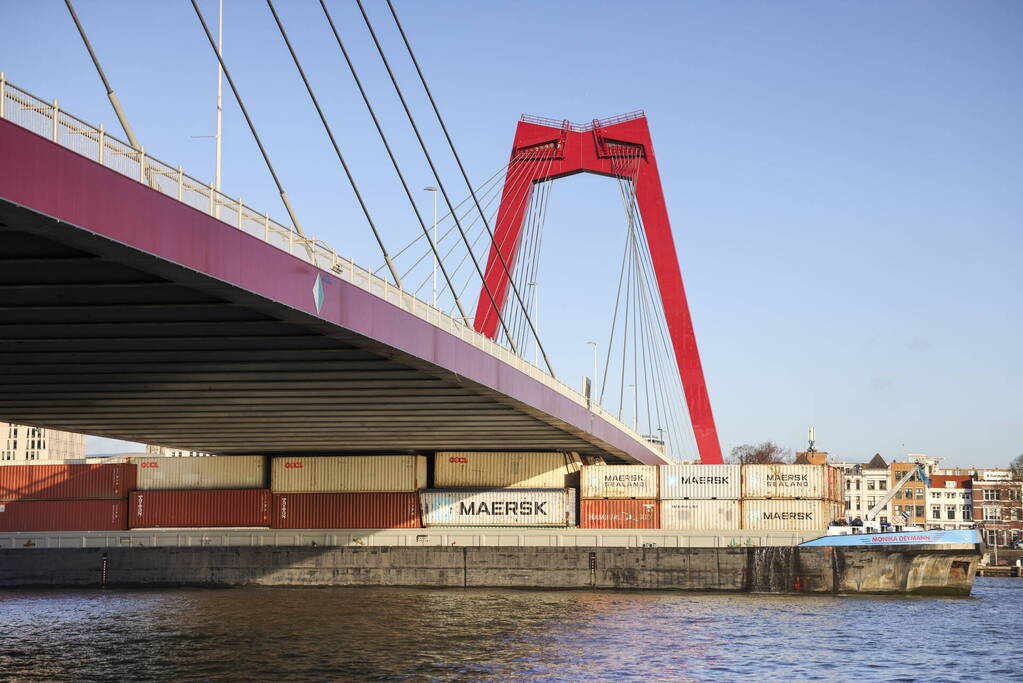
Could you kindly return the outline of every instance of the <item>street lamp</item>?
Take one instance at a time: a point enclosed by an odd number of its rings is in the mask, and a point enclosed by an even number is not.
[[[593,375],[592,382],[595,388],[596,381],[597,369],[597,349],[598,345],[596,341],[587,341],[586,344],[588,345],[592,345],[593,349]],[[593,389],[591,387],[591,394],[593,393]]]
[[[437,201],[438,197],[437,194],[438,188],[433,186],[428,186],[422,189],[433,193],[434,203],[433,234],[433,272],[432,281],[433,289],[432,304],[435,309],[437,306],[437,269],[438,265],[437,254]]]
[[[638,432],[638,392],[637,388],[635,384],[630,384],[627,386],[633,390],[634,398],[634,416],[633,414],[634,431]]]

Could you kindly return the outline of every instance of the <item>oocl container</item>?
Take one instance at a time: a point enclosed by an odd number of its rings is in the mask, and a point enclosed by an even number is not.
[[[269,527],[271,522],[272,497],[269,491],[262,489],[238,489],[234,490],[139,491],[133,492],[129,500],[129,528],[183,527]]]
[[[709,500],[685,499],[676,499],[660,501],[660,521],[662,529],[677,530],[731,530],[740,528],[741,514],[740,502],[736,500],[715,499]]]
[[[24,465],[0,467],[0,500],[70,500],[93,499],[125,499],[129,491],[135,488],[136,468],[130,464],[104,464],[74,464]]]
[[[500,489],[496,490],[427,490],[420,494],[423,522],[426,527],[441,526],[534,526],[553,527],[576,526],[576,489]]]
[[[0,503],[0,532],[85,531],[118,531],[127,529],[127,503],[125,499],[113,500],[49,501],[17,501]]]
[[[844,503],[823,500],[745,499],[742,502],[742,528],[753,530],[783,530],[788,531],[825,530],[830,522],[844,516]]]
[[[273,457],[271,469],[271,488],[274,493],[327,493],[350,492],[414,492],[426,487],[427,457],[415,455],[368,455],[364,456],[325,456]]]
[[[274,494],[274,505],[273,528],[286,529],[359,529],[422,528],[418,494],[409,492],[395,493],[324,493]]]
[[[660,476],[660,499],[723,499],[738,500],[741,496],[741,467],[737,465],[663,465],[658,467]]]
[[[581,457],[575,453],[545,452],[438,452],[434,459],[434,485],[438,488],[467,488],[490,487],[523,488],[568,488],[578,486],[578,473],[582,465]]]
[[[137,467],[137,490],[244,489],[264,488],[265,484],[265,456],[213,456],[209,457],[155,457],[134,460]]]
[[[764,498],[841,500],[841,485],[836,468],[826,465],[805,465],[772,464],[768,465],[742,465],[742,498]]]
[[[658,497],[658,468],[654,466],[630,465],[595,465],[583,467],[580,477],[582,498],[627,498],[654,499]]]
[[[580,528],[603,529],[660,529],[660,518],[658,501],[653,499],[585,499],[580,502],[579,524]]]

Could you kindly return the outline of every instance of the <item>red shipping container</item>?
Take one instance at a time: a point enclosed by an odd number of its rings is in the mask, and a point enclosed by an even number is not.
[[[270,526],[272,497],[267,489],[238,489],[234,490],[164,490],[132,492],[129,502],[129,528],[182,527],[266,527]]]
[[[658,501],[653,499],[583,499],[580,504],[580,515],[579,526],[583,528],[606,529],[660,529],[660,513]]]
[[[395,528],[421,528],[422,524],[418,493],[340,493],[274,494],[273,528],[284,529],[372,529]]]
[[[127,529],[127,500],[86,500],[84,501],[26,501],[0,502],[0,532],[88,531],[119,531]]]
[[[136,468],[134,464],[109,464],[100,464],[9,465],[0,466],[0,501],[36,500],[125,499],[136,484]]]

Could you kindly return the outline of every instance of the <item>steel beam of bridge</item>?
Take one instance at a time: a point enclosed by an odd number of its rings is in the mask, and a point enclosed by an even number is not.
[[[34,133],[0,119],[0,419],[115,438],[226,454],[469,449],[487,450],[564,449],[630,462],[661,463],[664,457],[626,427],[475,344],[314,265]]]

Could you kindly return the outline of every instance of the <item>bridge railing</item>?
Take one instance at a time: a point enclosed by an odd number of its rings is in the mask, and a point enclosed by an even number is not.
[[[440,328],[512,366],[594,413],[643,444],[643,437],[596,404],[587,402],[585,397],[546,372],[463,323],[340,255],[322,240],[306,237],[235,199],[216,190],[212,183],[205,183],[185,173],[181,166],[174,167],[106,132],[103,126],[93,126],[61,109],[58,100],[48,102],[10,83],[0,71],[0,117],[31,131],[119,173],[205,213],[367,291]]]

